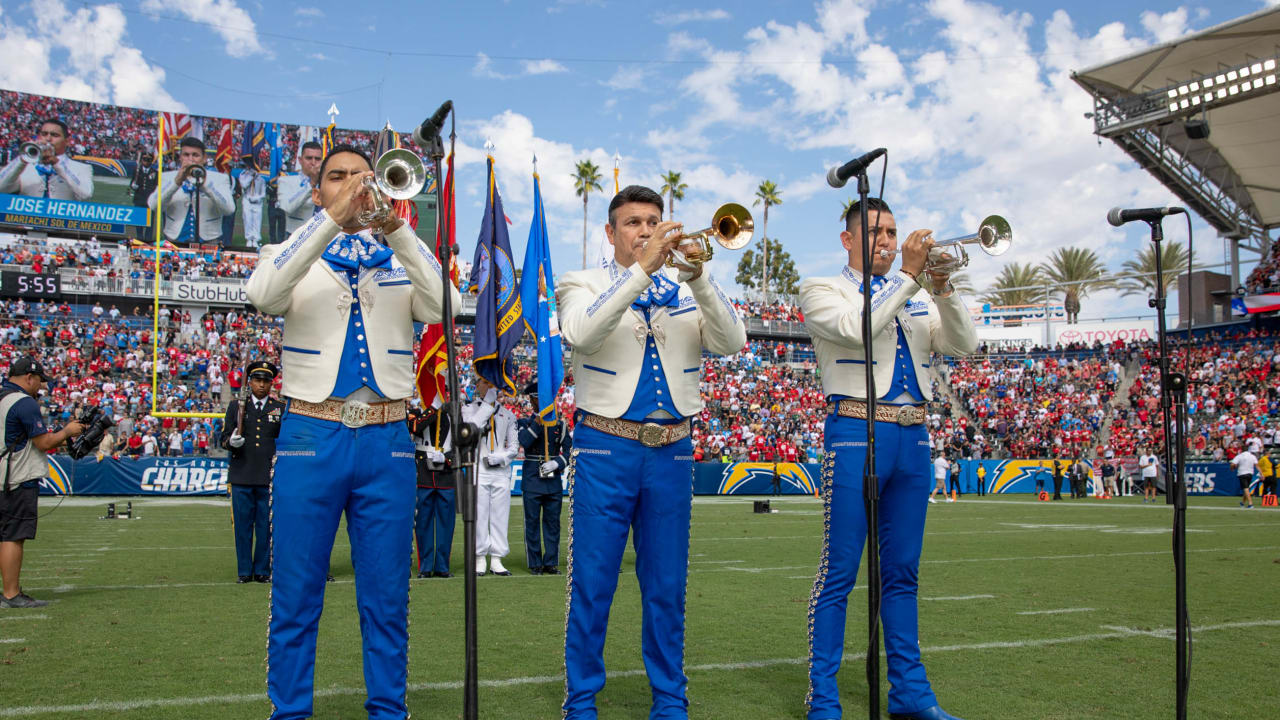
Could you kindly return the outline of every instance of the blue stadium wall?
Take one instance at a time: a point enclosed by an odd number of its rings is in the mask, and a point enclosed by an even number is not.
[[[225,459],[186,457],[96,461],[91,458],[74,461],[61,455],[50,458],[50,477],[41,486],[42,495],[218,495],[227,493],[227,463]],[[732,464],[698,463],[694,465],[694,492],[698,495],[767,495],[771,493],[774,464],[741,462]],[[961,461],[960,486],[963,493],[975,493],[977,489],[977,469],[980,464],[985,471],[986,492],[993,494],[1025,494],[1034,492],[1037,473],[1042,475],[1047,488],[1052,489],[1051,474],[1036,460],[972,461]],[[1240,486],[1231,466],[1225,463],[1195,463],[1188,466],[1189,493],[1195,495],[1239,495]],[[820,485],[821,469],[818,464],[778,463],[780,492],[789,495],[814,495]],[[520,469],[519,465],[514,469],[513,494],[521,494]]]

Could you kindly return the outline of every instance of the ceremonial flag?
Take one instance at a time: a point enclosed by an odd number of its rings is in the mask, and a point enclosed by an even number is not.
[[[216,146],[215,167],[220,172],[227,173],[235,160],[232,156],[233,152],[233,121],[229,119],[221,119]]]
[[[252,156],[256,162],[259,150],[266,144],[266,124],[254,121],[246,121],[245,126],[241,151],[241,157],[248,156]]]
[[[334,145],[333,134],[336,124],[331,122],[325,129],[321,138],[322,150],[322,158],[327,156]]]
[[[1242,297],[1232,297],[1231,304],[1234,315],[1241,316],[1256,313],[1272,312],[1280,310],[1280,293],[1266,293],[1255,295],[1249,295]]]
[[[272,181],[279,175],[282,170],[283,159],[282,150],[279,134],[280,124],[272,124],[266,127],[265,136],[265,140],[269,150],[269,167],[268,176]]]
[[[553,424],[557,421],[556,400],[564,374],[562,346],[556,310],[555,281],[551,265],[549,241],[540,189],[539,176],[534,172],[534,212],[522,271],[520,296],[525,326],[536,340],[537,358],[538,407],[534,409],[545,426]]]
[[[178,113],[160,113],[163,121],[164,134],[162,138],[162,147],[165,152],[176,149],[178,141],[190,133],[192,126],[190,115]]]
[[[447,377],[448,363],[442,323],[425,326],[417,351],[416,383],[423,407],[429,407],[437,394],[443,399],[447,397]],[[448,243],[451,248],[455,240],[453,168],[454,160],[452,153],[447,160],[447,170],[437,230],[435,252],[440,258],[442,243]],[[456,256],[450,254],[449,281],[456,287],[458,283],[458,274]]]
[[[524,331],[520,297],[517,291],[514,269],[505,215],[497,188],[492,156],[487,156],[488,193],[472,270],[473,286],[477,296],[474,349],[474,366],[477,373],[499,388],[515,394],[516,388],[508,368],[514,348],[519,344]]]

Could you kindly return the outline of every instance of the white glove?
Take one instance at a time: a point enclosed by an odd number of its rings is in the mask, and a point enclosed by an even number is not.
[[[558,463],[554,460],[548,460],[539,465],[539,473],[541,477],[551,477],[558,468]]]
[[[441,464],[446,463],[446,455],[441,451],[433,448],[428,450],[427,454],[428,458],[432,463]]]
[[[492,406],[496,403],[497,393],[495,388],[490,388],[487,392],[483,399],[484,403]]]
[[[491,454],[486,456],[485,460],[489,467],[500,467],[503,463],[504,457],[499,454]]]
[[[245,438],[241,435],[235,432],[233,432],[228,441],[229,445],[234,448],[239,448],[243,446],[245,442]]]

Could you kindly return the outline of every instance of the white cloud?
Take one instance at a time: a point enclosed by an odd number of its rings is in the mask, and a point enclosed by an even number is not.
[[[1173,40],[1187,34],[1189,30],[1187,25],[1188,11],[1184,6],[1163,14],[1150,11],[1143,12],[1140,19],[1142,25],[1157,41],[1162,42]]]
[[[525,75],[536,75],[567,72],[567,68],[557,61],[550,59],[535,60],[526,60],[522,61],[522,67]]]
[[[293,13],[297,16],[315,18],[324,17],[325,13],[319,8],[315,7],[303,6],[295,9]]]
[[[483,53],[477,53],[477,60],[471,71],[475,76],[493,79],[508,79],[512,76],[499,73],[492,68],[493,63],[487,54]]]
[[[127,21],[118,7],[106,5],[69,11],[61,0],[48,0],[41,5],[32,25],[22,26],[7,18],[0,6],[0,86],[22,91],[86,101],[171,110],[187,109],[164,89],[165,71],[151,65],[127,40]]]
[[[692,22],[729,20],[731,16],[726,10],[720,9],[694,10],[678,12],[662,12],[655,15],[654,22],[660,25],[672,26]]]
[[[255,24],[248,12],[240,7],[234,0],[144,0],[141,7],[145,11],[163,14],[175,12],[195,22],[206,24],[224,40],[226,53],[232,57],[243,58],[258,54],[270,57],[272,53],[260,44]]]

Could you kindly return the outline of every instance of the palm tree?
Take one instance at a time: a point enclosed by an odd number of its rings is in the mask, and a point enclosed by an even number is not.
[[[1091,250],[1075,247],[1067,247],[1056,250],[1045,262],[1040,263],[1039,269],[1043,278],[1060,287],[1064,294],[1064,307],[1069,325],[1077,322],[1081,306],[1081,300],[1092,291],[1105,289],[1112,286],[1113,282],[1110,278],[1105,277],[1107,273],[1096,253]]]
[[[583,269],[587,268],[587,216],[588,196],[591,191],[602,191],[600,171],[598,167],[588,159],[576,162],[575,172],[573,176],[575,185],[575,193],[583,198],[584,218],[583,243]]]
[[[753,203],[753,207],[763,202],[764,208],[762,226],[762,238],[767,238],[767,228],[769,207],[782,204],[780,197],[780,192],[773,181],[765,180],[759,186],[755,194],[756,199]],[[768,246],[765,242],[763,258],[763,280],[762,285],[764,302],[768,303],[769,269]]]
[[[976,291],[967,272],[955,272],[949,278],[955,291],[962,294],[971,295]]]
[[[681,173],[673,171],[669,171],[661,177],[664,183],[660,191],[668,196],[668,220],[674,220],[674,201],[684,199],[684,191],[688,188],[687,184],[681,182]]]
[[[847,217],[849,210],[852,206],[858,200],[855,198],[849,198],[842,203],[842,207],[840,217],[842,221]]]
[[[1031,264],[1010,263],[1005,265],[991,286],[981,298],[982,302],[997,306],[1018,306],[1042,304],[1046,298],[1046,290],[1039,268]],[[1020,324],[1020,318],[1011,316],[1004,321],[1007,326],[1014,326]]]
[[[1115,285],[1122,295],[1146,294],[1154,295],[1156,284],[1156,266],[1154,245],[1147,244],[1136,259],[1125,261],[1122,265],[1122,276]],[[1179,276],[1186,271],[1188,260],[1185,246],[1178,242],[1167,242],[1161,251],[1161,265],[1163,266],[1165,291],[1175,284]],[[1195,263],[1193,253],[1191,263]]]

